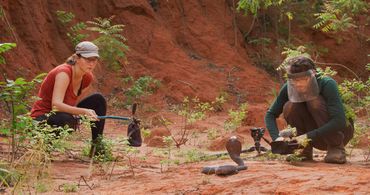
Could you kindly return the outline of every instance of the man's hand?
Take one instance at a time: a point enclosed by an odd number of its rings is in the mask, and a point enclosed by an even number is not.
[[[293,137],[293,140],[296,140],[298,144],[302,145],[303,146],[307,145],[309,140],[307,137],[307,134],[302,134],[302,135],[295,137]]]
[[[277,138],[273,141],[288,141],[291,139],[288,137],[281,137],[281,136]]]
[[[295,129],[287,128],[289,129],[285,129],[279,132],[279,136],[282,137],[287,138],[291,138],[295,136],[296,134]]]

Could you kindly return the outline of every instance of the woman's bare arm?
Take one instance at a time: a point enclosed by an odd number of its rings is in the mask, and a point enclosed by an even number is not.
[[[66,112],[75,115],[86,115],[94,119],[98,118],[94,110],[90,109],[82,108],[80,108],[66,104],[63,102],[70,80],[69,76],[65,72],[61,72],[56,75],[53,93],[52,98],[52,109],[61,112]]]

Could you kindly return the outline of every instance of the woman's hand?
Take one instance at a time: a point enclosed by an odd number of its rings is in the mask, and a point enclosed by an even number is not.
[[[97,115],[94,110],[90,109],[84,109],[84,116],[85,114],[88,118],[89,119],[92,121],[97,121],[99,120]]]

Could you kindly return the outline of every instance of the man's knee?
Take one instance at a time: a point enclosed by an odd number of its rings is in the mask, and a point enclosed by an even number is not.
[[[320,150],[328,150],[328,148],[333,147],[343,147],[345,144],[345,136],[343,132],[342,131],[338,131],[334,132],[329,134],[330,135],[321,136],[311,141],[313,146],[314,147]]]

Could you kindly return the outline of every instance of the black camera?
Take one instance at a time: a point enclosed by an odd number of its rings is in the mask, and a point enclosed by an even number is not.
[[[255,146],[250,148],[248,151],[254,151],[254,150],[258,152],[259,155],[261,151],[267,151],[267,149],[265,147],[261,146],[260,141],[264,134],[265,130],[264,128],[259,127],[255,127],[250,129],[251,131],[251,137],[253,138],[255,145]]]
[[[265,129],[264,128],[256,127],[249,130],[251,130],[251,135],[254,141],[257,142],[255,141],[259,142],[263,136],[265,131]]]

